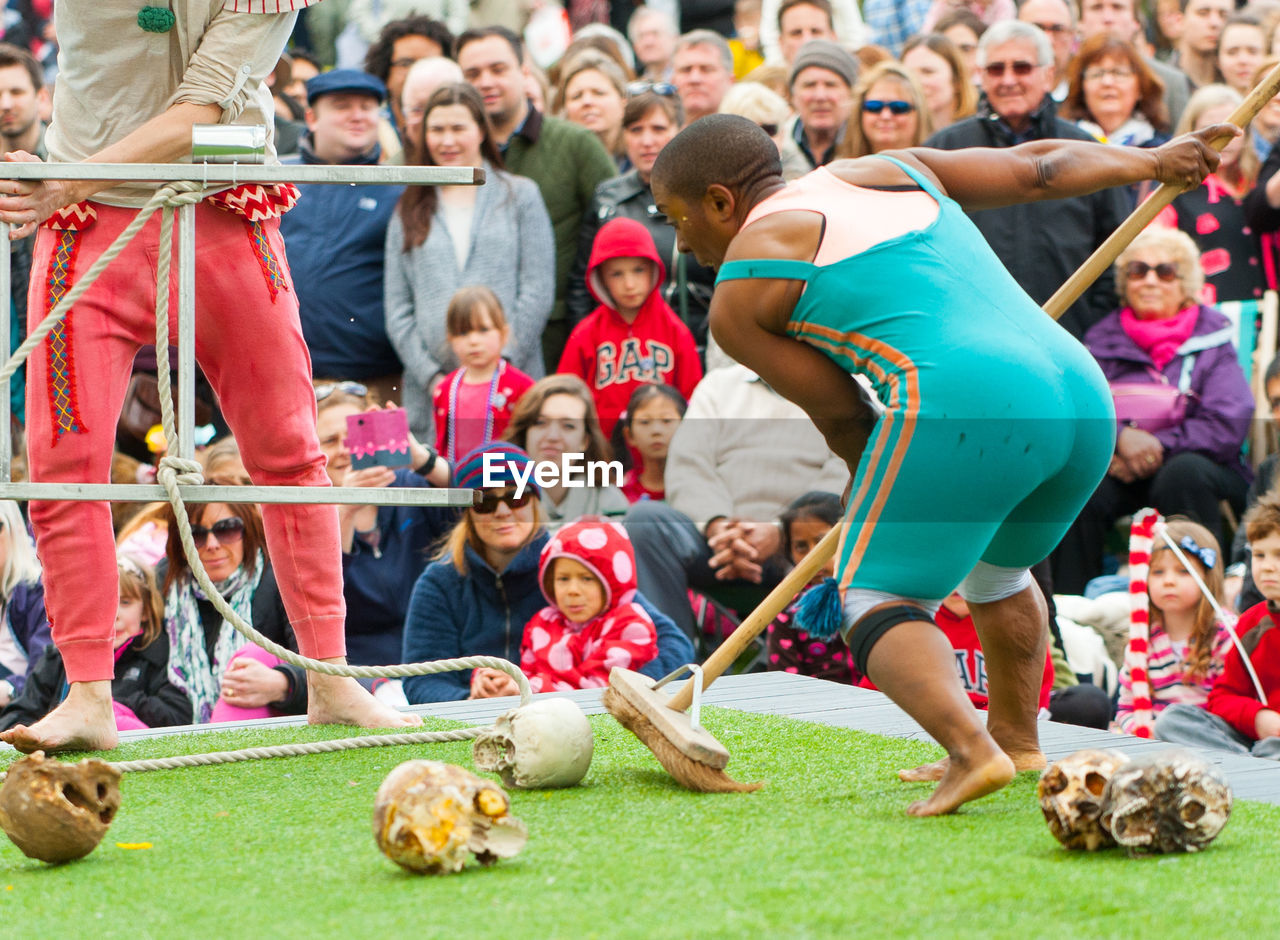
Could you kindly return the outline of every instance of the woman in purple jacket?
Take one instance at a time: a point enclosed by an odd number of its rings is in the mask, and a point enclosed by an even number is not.
[[[1109,472],[1053,555],[1053,584],[1058,593],[1081,593],[1089,580],[1102,573],[1101,558],[1104,536],[1117,519],[1144,506],[1153,506],[1166,516],[1181,515],[1207,526],[1225,544],[1219,504],[1224,499],[1241,512],[1251,474],[1240,453],[1254,412],[1253,397],[1237,356],[1235,329],[1221,312],[1197,302],[1205,278],[1193,240],[1180,231],[1150,229],[1138,236],[1116,261],[1116,278],[1122,307],[1092,326],[1083,340],[1101,366],[1116,397],[1119,424],[1116,445]],[[1129,405],[1135,392],[1169,396],[1141,409]]]

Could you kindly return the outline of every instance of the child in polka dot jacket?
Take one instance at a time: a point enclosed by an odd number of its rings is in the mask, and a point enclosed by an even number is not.
[[[534,615],[525,628],[522,645],[521,666],[535,692],[606,687],[613,666],[637,670],[657,656],[656,629],[651,619],[633,599],[636,592],[635,558],[631,542],[622,526],[590,515],[564,527],[548,541],[540,556],[539,579],[543,594],[551,604]]]

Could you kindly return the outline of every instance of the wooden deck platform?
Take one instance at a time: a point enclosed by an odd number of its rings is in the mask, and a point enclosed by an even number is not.
[[[707,692],[704,700],[707,704],[754,713],[779,715],[806,721],[901,738],[930,740],[923,730],[883,694],[796,675],[774,672],[722,677]],[[1280,804],[1280,763],[1221,751],[1198,749],[1199,754],[1222,769],[1230,782],[1236,798]],[[1114,748],[1135,756],[1167,749],[1169,744],[1052,722],[1040,722],[1040,738],[1043,749],[1051,762],[1084,747]],[[517,703],[515,697],[414,706],[416,713],[478,724],[488,724]],[[123,740],[214,730],[214,726],[202,725],[122,733]],[[599,690],[568,693],[588,714],[604,713]],[[304,723],[300,716],[256,721],[255,726],[286,726]]]

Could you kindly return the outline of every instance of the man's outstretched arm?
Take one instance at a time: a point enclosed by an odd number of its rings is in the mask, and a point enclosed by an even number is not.
[[[1157,148],[1145,149],[1062,139],[1036,141],[1008,148],[971,148],[949,151],[916,148],[895,155],[930,173],[948,195],[966,209],[987,209],[1019,203],[1087,194],[1107,188],[1151,180],[1193,188],[1217,168],[1220,156],[1209,144],[1217,138],[1239,135],[1240,129],[1230,124],[1220,124],[1181,136]]]

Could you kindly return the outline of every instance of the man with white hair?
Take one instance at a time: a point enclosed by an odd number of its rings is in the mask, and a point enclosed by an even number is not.
[[[679,32],[678,25],[669,13],[646,5],[637,6],[627,25],[628,38],[635,52],[640,78],[657,82],[670,80],[674,55]]]
[[[401,96],[400,107],[403,123],[401,130],[403,140],[408,144],[415,139],[424,114],[425,105],[435,90],[446,84],[465,82],[461,68],[454,60],[441,56],[419,59],[410,69],[405,79]]]
[[[1008,147],[1029,141],[1055,138],[1085,140],[1090,136],[1070,122],[1058,117],[1049,91],[1053,84],[1054,51],[1043,31],[1027,22],[1005,21],[990,27],[980,40],[977,56],[983,93],[978,114],[940,131],[924,142],[928,146],[951,151],[971,147]],[[1020,285],[1036,302],[1042,305],[1124,219],[1128,210],[1128,197],[1118,187],[1082,196],[968,212],[994,251]],[[1114,277],[1108,270],[1062,315],[1061,324],[1077,338],[1115,306]]]

